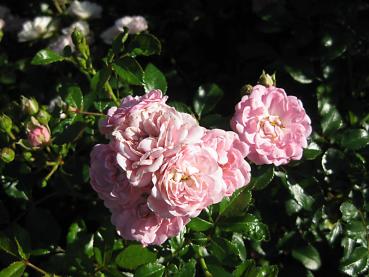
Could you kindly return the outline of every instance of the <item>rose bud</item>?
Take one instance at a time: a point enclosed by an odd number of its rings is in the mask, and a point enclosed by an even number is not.
[[[39,107],[38,103],[36,99],[32,97],[31,98],[27,98],[23,96],[21,96],[21,100],[22,110],[29,115],[35,115],[39,111]]]
[[[36,148],[44,146],[50,143],[50,141],[51,137],[49,128],[45,126],[40,124],[36,119],[32,117],[31,120],[32,122],[29,123],[27,127],[27,134],[28,142],[29,142],[31,146]]]

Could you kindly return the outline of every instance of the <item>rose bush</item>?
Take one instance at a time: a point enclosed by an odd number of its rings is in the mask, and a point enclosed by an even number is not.
[[[323,2],[309,0],[293,1],[187,1],[182,3],[159,0],[130,2],[100,1],[21,1],[0,4],[0,276],[278,276],[366,276],[368,272],[368,125],[367,15],[369,8],[364,0]],[[263,69],[276,74],[261,73]]]

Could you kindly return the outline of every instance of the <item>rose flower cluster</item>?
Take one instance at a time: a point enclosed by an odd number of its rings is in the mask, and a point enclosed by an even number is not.
[[[220,202],[224,196],[230,196],[237,189],[250,183],[250,166],[244,159],[248,153],[248,145],[240,141],[236,133],[217,129],[209,130],[199,126],[197,121],[189,114],[179,112],[166,104],[167,97],[163,97],[161,91],[154,90],[140,97],[125,97],[119,107],[110,109],[106,120],[101,123],[100,131],[109,139],[109,143],[96,145],[91,153],[90,177],[92,186],[112,214],[112,222],[124,239],[140,241],[143,245],[163,243],[168,237],[176,236],[192,217],[196,217],[207,206]]]
[[[120,106],[111,108],[105,120],[101,122],[100,130],[109,140],[109,144],[99,144],[94,147],[91,153],[90,177],[92,186],[112,214],[112,222],[122,237],[129,240],[136,240],[145,245],[162,243],[169,237],[176,236],[191,219],[199,215],[202,210],[208,206],[219,202],[226,196],[232,195],[234,191],[248,184],[251,177],[251,170],[246,158],[257,164],[272,164],[279,165],[301,158],[303,149],[307,144],[307,138],[311,132],[310,120],[298,99],[292,96],[287,96],[284,90],[272,86],[268,87],[257,85],[250,94],[243,97],[236,107],[236,112],[231,121],[231,126],[235,132],[216,129],[211,130],[201,127],[191,115],[179,112],[166,104],[167,97],[163,97],[160,90],[154,90],[140,97],[125,97]]]

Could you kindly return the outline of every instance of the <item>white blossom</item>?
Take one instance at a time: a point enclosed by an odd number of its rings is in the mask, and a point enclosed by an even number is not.
[[[50,37],[55,30],[55,26],[52,22],[52,18],[48,16],[40,16],[31,21],[27,21],[23,24],[22,29],[18,34],[18,39],[21,43],[22,42],[30,41],[42,38],[46,38]]]
[[[148,25],[146,20],[144,17],[140,16],[125,16],[121,18],[116,20],[114,26],[111,27],[104,31],[100,36],[103,41],[108,44],[111,44],[115,37],[120,33],[124,32],[124,27],[128,28],[128,33],[130,34],[134,34],[139,33],[148,29]]]
[[[80,18],[85,20],[91,18],[97,18],[101,16],[102,11],[102,7],[94,3],[87,1],[81,1],[83,2],[77,1],[73,1],[69,7],[68,9],[68,13],[76,16]]]

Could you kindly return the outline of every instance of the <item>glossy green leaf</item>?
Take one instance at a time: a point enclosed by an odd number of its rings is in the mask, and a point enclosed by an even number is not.
[[[148,249],[140,245],[130,245],[118,254],[115,261],[120,267],[132,270],[137,268],[138,266],[153,262],[156,260],[156,254],[152,252]]]
[[[368,249],[364,247],[359,247],[354,249],[351,255],[347,258],[341,261],[340,266],[340,270],[350,276],[356,276],[364,272],[364,271],[368,266]]]
[[[23,276],[23,274],[26,268],[26,266],[24,262],[19,261],[11,264],[7,267],[0,271],[0,277],[19,277]]]
[[[342,214],[342,218],[344,221],[349,222],[353,220],[358,218],[359,214],[359,212],[358,210],[352,203],[348,202],[343,202],[340,207],[340,210]]]
[[[17,251],[17,247],[14,241],[13,241],[4,234],[5,233],[0,232],[0,249],[13,256],[16,256]]]
[[[188,262],[184,263],[184,265],[178,270],[179,271],[172,276],[176,277],[195,277],[196,271],[196,260],[194,259],[190,259]]]
[[[346,161],[345,160],[344,154],[340,150],[332,148],[330,148],[323,154],[322,159],[322,165],[323,169],[327,175],[330,175],[342,172],[345,166]]]
[[[321,127],[324,134],[329,135],[333,134],[343,126],[343,123],[342,118],[336,107],[329,102],[331,101],[326,98],[322,98],[318,100],[318,107],[321,117]]]
[[[202,219],[198,217],[194,217],[196,218],[192,218],[190,222],[188,223],[187,227],[194,231],[196,231],[200,232],[205,231],[213,227],[213,223],[210,222]]]
[[[168,105],[174,107],[177,111],[186,113],[190,114],[194,114],[193,113],[190,107],[183,103],[184,102],[174,101],[170,101],[169,100]]]
[[[219,216],[226,217],[238,216],[242,215],[243,212],[246,211],[252,200],[252,196],[251,191],[248,190],[244,188],[241,188],[233,193],[233,195],[228,198],[224,198],[220,204],[220,207]]]
[[[141,34],[135,36],[132,40],[128,45],[127,49],[131,54],[133,56],[143,55],[146,56],[155,55],[159,55],[161,51],[161,44],[159,40],[154,36],[150,34],[145,33],[141,33]]]
[[[316,249],[316,248],[311,245],[308,245],[297,249],[293,249],[292,252],[292,256],[297,260],[301,262],[306,268],[311,270],[315,270],[319,269],[321,265],[321,261],[319,253]]]
[[[224,231],[231,232],[238,232],[244,234],[248,239],[253,240],[260,241],[265,240],[269,238],[269,234],[268,227],[264,224],[257,218],[254,215],[248,214],[246,216],[238,217],[234,217],[220,222],[219,225]]]
[[[62,145],[62,144],[74,142],[79,136],[81,136],[84,131],[86,127],[86,124],[83,122],[77,122],[73,124],[65,127],[65,129],[61,132],[63,133],[58,134],[53,142],[58,145]]]
[[[305,147],[304,150],[303,155],[304,159],[309,160],[313,160],[317,158],[318,156],[322,154],[322,151],[319,145],[314,142],[311,142],[306,149]]]
[[[144,73],[142,68],[138,62],[133,58],[129,57],[124,57],[113,64],[112,66],[114,70],[119,76],[123,81],[133,85],[141,85],[143,82],[143,75]]]
[[[146,66],[143,77],[144,87],[146,92],[148,92],[155,89],[159,89],[165,94],[167,90],[167,83],[166,79],[164,75],[157,67],[150,63]]]
[[[193,102],[193,104],[194,110],[200,119],[202,115],[205,115],[212,111],[220,100],[221,100],[224,94],[222,90],[218,85],[214,84],[207,84],[209,85],[204,85],[199,87],[194,97]]]
[[[267,167],[263,167],[260,174],[260,170],[258,175],[254,174],[252,176],[249,186],[250,186],[256,190],[262,190],[264,189],[270,184],[274,177],[274,168],[273,166],[269,166]]]
[[[310,211],[311,210],[314,203],[314,198],[311,196],[305,193],[304,189],[300,186],[300,185],[297,184],[289,186],[289,189],[296,202],[302,207],[306,210]]]
[[[247,257],[246,254],[246,249],[244,241],[242,237],[243,236],[237,233],[234,233],[232,236],[232,243],[237,251],[237,253],[241,261],[245,261]]]
[[[65,100],[66,103],[71,106],[80,110],[84,109],[83,108],[83,95],[81,89],[77,86],[71,86],[67,88],[67,96]]]
[[[165,268],[166,267],[161,264],[157,263],[149,263],[147,264],[142,266],[137,269],[134,276],[137,277],[159,277],[163,276]]]
[[[57,53],[49,49],[42,49],[44,50],[40,50],[33,58],[31,62],[34,65],[45,65],[57,62],[63,61],[65,58]]]
[[[345,148],[349,149],[350,150],[357,150],[364,147],[369,144],[369,135],[367,131],[362,129],[349,129],[351,130],[346,130],[343,134],[341,140],[341,145]]]

